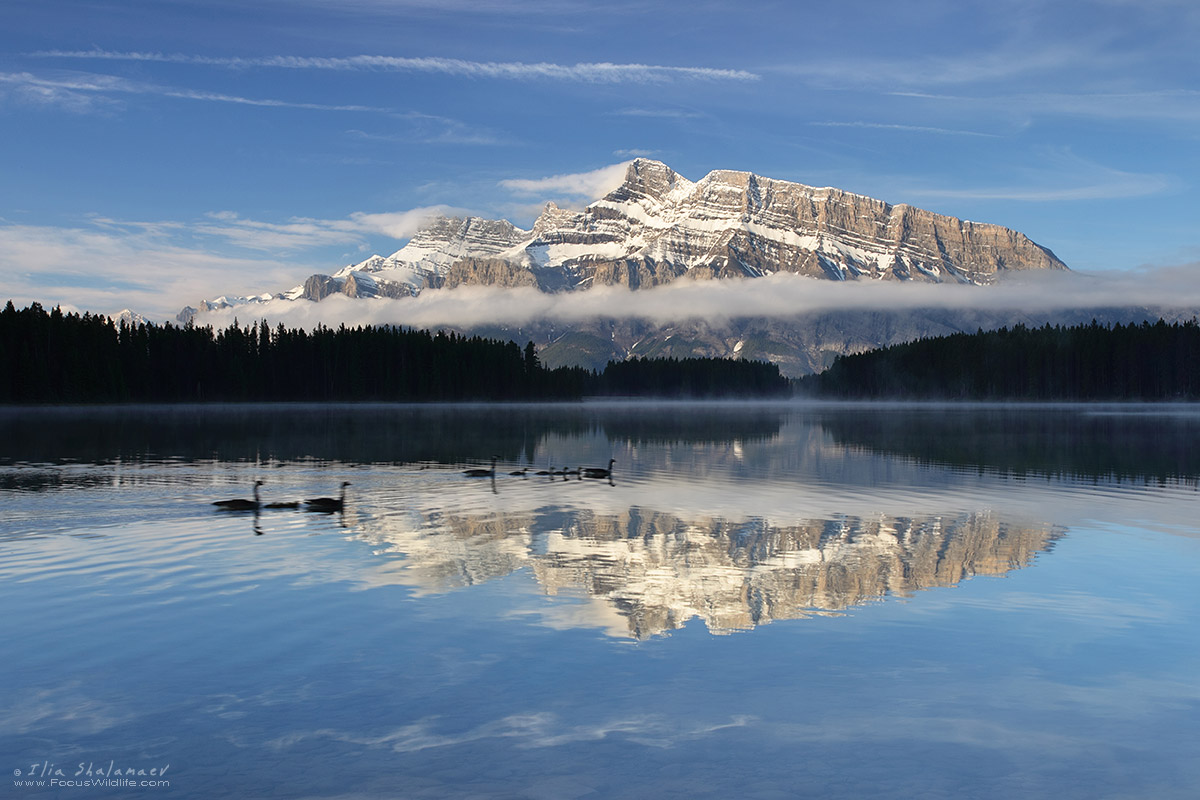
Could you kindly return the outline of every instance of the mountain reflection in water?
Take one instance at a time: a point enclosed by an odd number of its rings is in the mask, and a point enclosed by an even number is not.
[[[813,520],[780,527],[758,518],[736,523],[710,518],[683,519],[670,513],[633,508],[620,515],[587,511],[469,516],[446,514],[415,527],[390,524],[387,518],[365,526],[360,534],[378,554],[402,554],[403,560],[390,577],[421,592],[445,592],[501,578],[527,568],[547,595],[576,594],[585,597],[590,608],[564,610],[557,621],[603,627],[609,634],[643,639],[683,627],[692,618],[700,618],[713,634],[747,630],[772,621],[838,612],[891,595],[907,595],[915,591],[953,585],[973,575],[1000,575],[1029,564],[1037,552],[1048,550],[1063,531],[1047,524],[1012,525],[990,512],[910,518],[882,516]]]

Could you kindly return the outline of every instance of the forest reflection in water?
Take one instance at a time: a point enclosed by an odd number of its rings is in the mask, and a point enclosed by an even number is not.
[[[0,408],[0,464],[27,464],[139,462],[165,459],[234,462],[311,460],[352,464],[453,463],[495,455],[504,463],[531,462],[554,441],[579,440],[597,436],[615,445],[711,445],[759,442],[786,448],[801,440],[824,436],[839,444],[918,461],[1017,474],[1034,473],[1073,477],[1196,478],[1200,471],[1200,406],[1182,404],[1070,405],[939,405],[728,403],[501,404],[497,405],[281,404]]]

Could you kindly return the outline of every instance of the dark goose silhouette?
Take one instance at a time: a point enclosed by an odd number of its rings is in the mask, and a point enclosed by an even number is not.
[[[463,475],[470,477],[493,477],[495,474],[495,468],[498,457],[496,456],[492,456],[490,469],[476,468],[467,469],[463,471]]]
[[[582,468],[582,477],[593,478],[606,478],[611,477],[613,467],[615,463],[615,459],[610,459],[609,463],[607,468],[589,467]]]
[[[513,471],[509,473],[510,476],[514,476],[525,477],[529,467],[525,467],[520,470]]]
[[[304,500],[307,510],[316,511],[339,511],[344,510],[346,487],[352,485],[348,482],[341,483],[341,492],[338,498],[325,497],[309,499]]]
[[[235,499],[216,501],[213,504],[221,510],[256,510],[260,507],[259,488],[264,483],[261,479],[254,483],[253,490],[254,500],[239,499]]]

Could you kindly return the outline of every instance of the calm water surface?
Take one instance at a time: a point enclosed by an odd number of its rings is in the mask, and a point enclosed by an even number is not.
[[[445,797],[1194,798],[1200,782],[1200,527],[1200,411],[1193,407],[582,406],[558,407],[301,406],[0,411],[0,765],[15,797]],[[335,495],[342,480],[351,482],[342,513],[216,511],[212,500],[249,496],[257,479],[265,502]],[[163,770],[169,787],[67,786],[119,770]],[[533,475],[538,469],[604,465],[617,461],[611,480]],[[461,475],[498,457],[495,479]]]

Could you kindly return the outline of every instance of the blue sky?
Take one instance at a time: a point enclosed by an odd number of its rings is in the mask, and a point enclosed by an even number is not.
[[[527,227],[547,200],[578,207],[601,195],[625,161],[637,156],[655,157],[694,181],[713,169],[734,169],[853,192],[1021,230],[1078,271],[1167,275],[1188,281],[1200,268],[1200,54],[1200,5],[1192,0],[817,2],[468,2],[464,0],[134,1],[5,0],[0,43],[0,298],[111,313],[127,307],[159,319],[203,298],[284,290],[307,276],[397,249],[431,208],[505,218]]]

